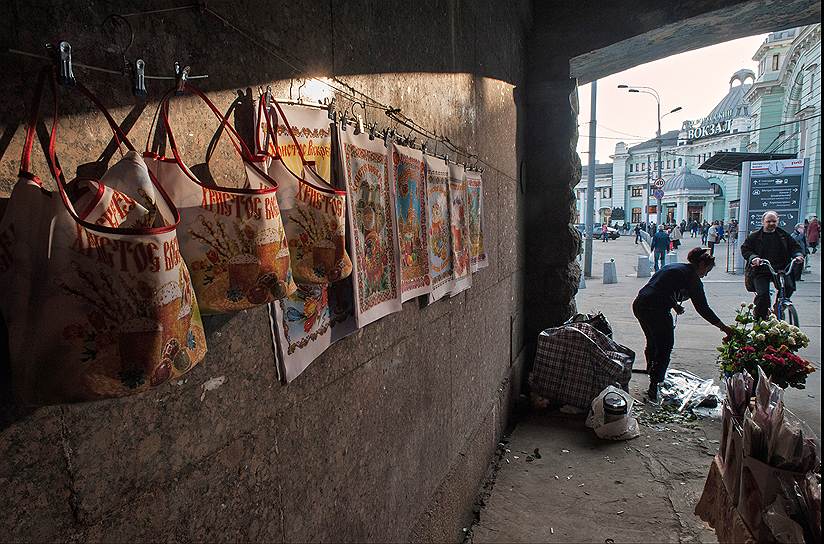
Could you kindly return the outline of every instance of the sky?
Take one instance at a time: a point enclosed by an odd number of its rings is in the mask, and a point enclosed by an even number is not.
[[[757,63],[751,59],[768,34],[761,34],[695,50],[648,63],[598,80],[596,109],[597,129],[596,160],[602,163],[610,162],[616,142],[623,141],[629,146],[654,137],[657,128],[656,101],[651,95],[636,93],[628,93],[626,89],[617,89],[618,84],[653,87],[661,98],[662,115],[679,106],[683,109],[662,118],[662,132],[681,128],[682,121],[701,118],[708,114],[729,91],[729,79],[738,69],[748,68],[757,73]],[[580,109],[578,150],[583,164],[587,164],[588,159],[591,84],[578,87]]]

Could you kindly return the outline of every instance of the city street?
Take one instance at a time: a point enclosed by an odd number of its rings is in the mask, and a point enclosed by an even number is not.
[[[584,425],[583,416],[569,416],[556,411],[533,410],[519,421],[508,440],[501,444],[494,479],[487,484],[477,521],[467,532],[470,542],[607,542],[716,542],[715,533],[694,514],[720,435],[720,420],[715,416],[694,421],[672,420],[654,421],[657,406],[643,405],[640,412],[650,418],[640,420],[641,437],[623,443],[599,439]],[[576,297],[578,312],[602,311],[613,326],[615,340],[636,351],[636,368],[644,368],[644,338],[630,308],[632,300],[648,279],[636,277],[637,254],[646,254],[642,245],[634,245],[634,236],[624,236],[613,242],[594,241],[593,275]],[[810,336],[811,346],[800,354],[813,361],[819,370],[809,378],[807,390],[786,390],[786,405],[820,435],[820,254],[813,256],[812,273],[805,275],[793,300],[798,308],[803,330]],[[702,377],[718,379],[716,349],[722,337],[719,331],[702,320],[688,301],[685,314],[678,317],[671,368],[688,370]],[[731,321],[740,302],[750,302],[753,296],[744,289],[742,277],[725,272],[726,244],[716,248],[717,265],[704,282],[710,305],[723,320]],[[642,399],[649,379],[643,374],[634,374],[629,389],[635,399]],[[615,259],[619,283],[602,284],[603,263]],[[683,262],[688,251],[701,240],[687,237],[678,255]]]
[[[643,368],[645,364],[643,357],[644,337],[638,324],[631,311],[631,303],[648,278],[637,278],[637,255],[645,253],[642,245],[634,245],[634,235],[608,242],[594,241],[592,278],[586,280],[586,289],[579,290],[576,300],[578,312],[601,311],[606,315],[614,330],[614,339],[636,351],[636,368]],[[810,337],[810,346],[798,354],[812,361],[818,370],[808,378],[808,387],[804,390],[788,389],[785,393],[785,404],[821,436],[821,414],[819,408],[821,389],[821,254],[811,255],[811,273],[804,275],[792,300],[799,313],[802,330]],[[699,316],[690,303],[685,302],[686,312],[677,319],[674,349],[670,368],[684,369],[706,378],[717,378],[716,347],[721,344],[722,334]],[[721,244],[716,249],[716,268],[703,280],[709,304],[722,320],[731,324],[741,302],[752,302],[753,294],[746,291],[742,275],[733,275],[726,272],[727,244]],[[615,258],[618,284],[602,284],[603,263]],[[685,262],[688,251],[700,244],[700,238],[683,238],[678,261]],[[636,374],[633,381],[645,381],[645,376]]]

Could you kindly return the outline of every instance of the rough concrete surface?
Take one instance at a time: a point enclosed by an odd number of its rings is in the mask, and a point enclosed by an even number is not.
[[[254,44],[199,8],[129,18],[136,37],[126,57],[145,59],[148,74],[167,74],[175,59],[210,77],[196,82],[223,112],[238,98],[233,123],[248,141],[257,85],[271,85],[276,97],[288,97],[293,75],[333,75],[477,155],[488,166],[484,175],[484,223],[490,266],[475,275],[472,289],[427,307],[415,301],[331,347],[289,386],[278,383],[266,308],[205,319],[209,351],[205,361],[179,381],[135,397],[27,410],[4,403],[0,428],[0,501],[0,540],[167,541],[457,541],[471,516],[471,503],[508,418],[524,335],[520,309],[523,262],[517,176],[523,141],[514,94],[522,78],[531,3],[436,1],[427,5],[337,0],[300,5],[249,0],[208,2],[208,7],[273,45]],[[3,46],[41,54],[43,42],[56,36],[72,43],[75,62],[119,69],[123,62],[110,29],[101,28],[106,15],[169,7],[165,4],[123,1],[79,5],[8,2],[0,10]],[[0,113],[0,196],[6,196],[16,180],[27,109],[40,61],[5,55]],[[61,89],[56,151],[63,169],[72,175],[81,164],[96,161],[112,138],[102,116],[76,94]],[[148,80],[149,100],[140,104],[129,94],[129,79],[75,68],[75,76],[97,94],[116,120],[123,121],[135,146],[142,150],[157,103],[171,83]],[[171,120],[184,159],[198,163],[218,126],[214,115],[196,99],[181,96],[172,102]],[[224,137],[213,160],[216,180],[232,183],[240,164]],[[383,111],[369,107],[366,121],[392,126]],[[42,153],[35,148],[34,172],[49,180]],[[340,109],[350,108],[350,100],[338,94]],[[300,74],[293,73],[294,58],[300,58]]]
[[[641,437],[625,442],[600,441],[579,417],[535,410],[520,421],[500,450],[496,476],[490,479],[477,524],[472,527],[468,540],[475,543],[498,542],[603,542],[609,538],[616,542],[716,542],[715,533],[693,514],[720,438],[720,420],[709,417],[692,422],[641,424]],[[635,368],[645,368],[643,336],[629,306],[646,279],[636,277],[637,256],[645,251],[633,243],[634,235],[611,242],[594,241],[593,277],[586,280],[586,287],[577,293],[579,311],[603,311],[614,329],[614,339],[637,352]],[[820,435],[821,356],[820,315],[820,253],[811,257],[812,270],[805,276],[793,298],[812,344],[800,354],[813,361],[819,371],[810,376],[806,390],[789,389],[785,394],[785,404]],[[678,318],[671,368],[685,369],[706,378],[719,378],[714,355],[722,337],[686,303],[687,312]],[[718,265],[704,281],[710,304],[723,320],[730,322],[740,302],[753,298],[744,290],[742,277],[725,273],[726,245],[719,245],[716,254]],[[615,258],[619,283],[603,285],[601,273],[603,263]],[[634,398],[643,400],[648,380],[644,374],[634,374],[629,389]],[[699,240],[686,237],[679,253],[682,259]],[[647,404],[640,409],[649,415],[659,409]],[[541,459],[526,460],[538,447]]]

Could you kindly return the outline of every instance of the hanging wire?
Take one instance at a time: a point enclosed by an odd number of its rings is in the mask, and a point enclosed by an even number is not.
[[[117,75],[124,75],[124,70],[119,70],[121,71],[101,67],[79,63],[72,60],[72,67],[81,68],[87,70]],[[32,53],[25,51],[14,49],[8,49],[7,52],[32,58],[35,58],[50,61],[54,60],[50,57],[45,55]],[[163,80],[176,80],[176,76],[156,76],[146,74],[144,79]],[[191,75],[186,78],[188,79],[204,79],[209,77],[207,73],[202,75]]]

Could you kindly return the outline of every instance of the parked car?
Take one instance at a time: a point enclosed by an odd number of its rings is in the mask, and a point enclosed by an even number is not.
[[[593,225],[593,233],[595,236],[595,238],[602,238],[602,226],[599,222]],[[620,231],[612,227],[608,227],[609,237],[613,240],[619,238],[621,235]],[[586,226],[580,223],[575,225],[576,228],[583,237],[587,237],[585,235]]]
[[[608,226],[608,234],[610,239],[615,240],[621,236],[620,232],[616,229]],[[595,238],[601,238],[603,235],[601,226],[593,226],[593,233]]]

